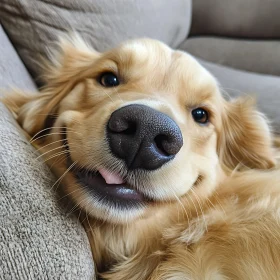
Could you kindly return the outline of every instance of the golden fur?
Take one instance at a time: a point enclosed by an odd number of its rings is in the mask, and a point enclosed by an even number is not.
[[[265,116],[255,110],[252,100],[246,99],[227,101],[223,98],[216,80],[191,56],[183,52],[172,50],[160,42],[148,39],[128,41],[115,49],[101,54],[90,48],[78,37],[61,40],[58,52],[52,55],[52,63],[48,64],[45,77],[46,85],[39,94],[28,94],[19,92],[9,93],[4,101],[14,114],[21,127],[32,137],[31,142],[35,144],[59,179],[68,198],[87,214],[84,222],[92,248],[95,263],[103,278],[112,280],[201,279],[223,280],[228,279],[280,279],[280,173],[275,167],[276,155]],[[105,126],[112,112],[121,107],[131,103],[145,104],[169,115],[180,127],[185,143],[173,161],[152,172],[129,172],[124,165],[110,154],[105,139]],[[93,170],[104,167],[110,170],[117,170],[131,185],[154,200],[139,209],[128,210],[112,208],[96,200],[75,181],[72,172],[77,166],[85,166]],[[121,85],[113,88],[104,88],[97,81],[102,72],[115,72],[121,78]],[[194,122],[191,115],[191,110],[198,107],[206,108],[210,115],[210,124],[202,126]],[[68,151],[74,163],[67,169],[66,159]],[[67,144],[63,141],[67,130]],[[53,119],[50,126],[46,124]]]

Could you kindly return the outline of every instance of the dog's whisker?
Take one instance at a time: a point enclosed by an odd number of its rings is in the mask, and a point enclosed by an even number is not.
[[[198,212],[196,205],[193,200],[191,196],[191,194],[190,196],[188,193],[187,198],[191,200],[192,204],[193,205],[198,219],[200,220],[199,210]]]
[[[45,114],[41,113],[37,113],[33,115],[36,116],[50,116],[50,115],[50,114],[47,113]],[[60,115],[56,113],[57,114],[52,114],[51,113],[51,116],[55,117],[58,117]]]
[[[224,214],[224,216],[226,216],[226,212],[223,206],[222,205],[221,201],[220,200],[218,192],[214,190],[213,195],[215,198],[220,207]]]
[[[180,199],[176,194],[174,190],[172,188],[173,194],[175,198],[176,199],[183,210],[187,218],[188,222],[189,225],[190,222],[189,215],[187,210],[184,205]],[[171,201],[170,202],[171,204]]]
[[[67,132],[54,132],[46,134],[45,134],[33,139],[33,140],[29,142],[32,143],[44,137],[46,137],[52,135],[67,135]]]
[[[119,93],[117,89],[115,88],[113,88],[114,93],[117,94],[118,97],[120,101],[124,102]]]
[[[91,210],[89,214],[88,211],[85,211],[85,216],[83,220],[81,220],[81,222],[83,225],[86,219],[88,222],[89,222],[88,216],[89,216],[93,215],[91,214],[92,212]],[[94,232],[92,226],[91,228],[90,222],[89,225],[91,233],[93,233]],[[87,204],[91,203],[89,201],[88,200]]]
[[[222,88],[223,92],[224,90],[226,94],[227,93],[229,95],[227,91],[225,90],[229,90],[234,91],[241,94],[244,94],[242,95],[247,94],[242,91],[235,88],[224,87],[220,87],[221,90]]]
[[[67,216],[68,217],[74,213],[78,208],[80,208],[82,212],[82,208],[79,206],[88,198],[85,198],[83,199],[77,203],[75,203],[75,205],[68,211]]]
[[[211,200],[208,198],[206,198],[206,201],[205,201],[209,207],[210,210],[211,208],[216,210],[216,211],[220,212],[220,210],[222,210],[223,214],[224,215],[220,216],[225,222],[226,213],[221,205],[217,206],[213,204]],[[220,206],[221,209],[219,209]],[[219,203],[218,200],[217,202]]]
[[[30,142],[31,144],[36,137],[37,136],[43,132],[49,130],[56,128],[57,129],[65,129],[67,128],[68,132],[70,130],[72,129],[70,129],[66,127],[58,127],[52,126],[53,127],[48,127],[43,129],[39,131],[30,139]],[[74,130],[73,132],[75,132]]]
[[[80,210],[80,214],[81,212],[82,211],[86,213],[87,213],[86,209],[84,208],[83,210],[82,207],[80,207],[81,204],[85,202],[88,198],[87,199],[87,194],[85,190],[80,190],[83,194],[84,198],[77,203],[75,203],[75,204],[68,212],[68,216],[72,214],[74,212],[79,208],[80,208],[81,211]],[[88,206],[89,202],[89,200],[87,204]],[[77,218],[80,220],[80,217]]]
[[[59,149],[62,149],[69,146],[67,145],[61,145],[61,146],[51,149],[43,153],[36,157],[36,161],[37,160],[42,157],[43,157],[47,154]]]
[[[36,149],[36,151],[39,151],[46,148],[47,147],[59,142],[66,141],[64,139],[61,139],[54,141],[42,146],[41,146]]]
[[[94,233],[94,231],[89,220],[89,216],[87,212],[84,214],[86,214],[87,222],[89,226],[91,233]]]
[[[65,151],[59,152],[54,155],[51,156],[46,159],[44,159],[44,162],[48,162],[49,160],[54,158],[65,154],[66,156],[68,153],[68,152],[66,149]]]
[[[110,96],[106,90],[102,89],[102,92],[106,94],[109,98],[112,103],[114,103],[114,101],[111,96]]]
[[[65,198],[78,191],[79,191],[81,190],[77,187],[76,189],[60,197],[58,200],[59,201]]]
[[[57,188],[58,187],[60,183],[68,172],[78,163],[76,161],[72,163],[66,170],[56,181],[52,186],[51,189],[55,188],[53,187],[56,186],[58,184]]]
[[[95,210],[92,210],[88,213],[86,210],[86,214],[87,212],[91,218],[92,215],[92,212]],[[100,199],[99,202],[99,203],[103,203],[102,202],[104,199],[104,197]],[[102,221],[102,224],[106,222],[105,219]],[[88,200],[87,205],[92,202],[90,200],[89,202]],[[82,224],[85,220],[85,217],[81,222]],[[94,201],[93,202],[94,204]]]
[[[217,202],[221,208],[224,213],[224,215],[226,215],[225,212],[224,208],[222,206],[220,200],[219,202],[219,197],[218,197],[219,195],[216,190],[213,190],[212,194],[215,198]],[[218,207],[212,203],[212,201],[207,197],[202,198],[207,200],[205,200],[205,201],[209,207],[217,210],[218,211],[219,211]],[[199,180],[196,185],[196,187],[199,187],[201,183],[201,181]],[[198,196],[193,188],[190,189],[194,192],[194,196],[196,194]],[[209,181],[213,184],[215,184],[215,181],[213,180]]]
[[[190,189],[197,201],[201,212],[202,218],[203,218],[206,229],[206,231],[208,231],[208,227],[206,221],[203,210],[203,205],[202,205],[200,200],[198,196],[193,188],[190,188]]]
[[[82,200],[77,203],[75,203],[73,207],[67,212],[67,217],[68,217],[73,214],[83,201],[87,200],[86,199],[86,198]]]
[[[30,144],[31,144],[42,138],[53,135],[67,135],[67,132],[54,132],[46,134],[40,136],[36,138],[31,141],[30,140]],[[77,133],[79,136],[79,133],[75,132],[71,132],[73,133]],[[59,139],[62,140],[66,140],[64,139]]]
[[[64,161],[69,154],[67,151],[64,151],[66,152],[61,155],[66,155],[66,157],[65,156],[60,157],[58,156],[55,158],[53,162],[50,166],[51,170],[55,165],[60,164]],[[49,160],[45,160],[46,162]]]
[[[82,211],[81,207],[79,207],[80,211],[79,212],[78,219],[80,222],[81,218],[81,215]],[[86,212],[85,211],[85,213],[86,213]]]
[[[62,149],[65,148],[69,148],[69,145],[67,144],[63,144],[51,149],[43,153],[39,153],[41,154],[35,159],[39,159],[40,157],[44,157],[44,155],[60,148]],[[48,146],[55,144],[59,142],[63,142],[65,140],[63,139],[59,139],[61,140],[54,141],[46,145],[42,146],[39,147],[35,152],[36,154],[36,152],[46,148]],[[77,149],[81,148],[77,145],[73,145],[72,143],[71,147],[73,148],[76,147]]]

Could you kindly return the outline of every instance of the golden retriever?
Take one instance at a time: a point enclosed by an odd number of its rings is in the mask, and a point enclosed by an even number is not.
[[[86,213],[85,225],[91,245],[94,259],[100,278],[113,280],[204,279],[210,280],[241,279],[251,280],[264,279],[280,279],[280,172],[274,167],[276,162],[271,133],[265,117],[255,109],[254,104],[250,99],[224,100],[216,79],[189,54],[171,49],[163,43],[149,39],[131,40],[108,52],[99,53],[82,41],[77,35],[70,39],[61,39],[58,52],[52,54],[51,63],[47,64],[45,78],[46,84],[39,94],[29,94],[15,91],[4,99],[4,103],[11,109],[22,128],[32,137],[30,141],[36,146],[59,179],[68,198]]]

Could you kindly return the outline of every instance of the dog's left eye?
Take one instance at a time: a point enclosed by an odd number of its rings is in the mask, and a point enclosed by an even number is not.
[[[192,111],[192,113],[193,119],[197,122],[201,124],[205,124],[207,123],[209,119],[208,112],[202,108],[197,108]]]
[[[113,73],[109,72],[102,74],[99,79],[100,84],[105,87],[114,87],[119,85],[119,81],[117,76]]]

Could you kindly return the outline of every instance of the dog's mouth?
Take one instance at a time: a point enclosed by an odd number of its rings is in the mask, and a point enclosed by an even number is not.
[[[78,183],[88,190],[88,191],[93,193],[95,198],[98,198],[98,200],[106,201],[110,201],[118,203],[141,203],[146,200],[143,194],[142,194],[122,179],[121,176],[108,170],[103,168],[97,171],[93,171],[83,168],[81,169],[77,169],[74,173]]]

